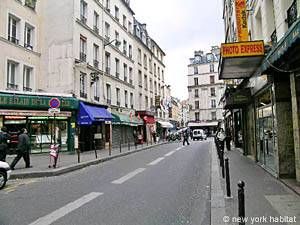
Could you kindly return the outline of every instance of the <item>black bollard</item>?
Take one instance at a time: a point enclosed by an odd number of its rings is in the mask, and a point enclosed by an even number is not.
[[[135,143],[135,149],[137,149],[137,142],[135,141],[134,145]]]
[[[227,197],[231,197],[231,193],[230,182],[229,165],[229,160],[226,156],[225,161],[225,169],[226,179],[226,183]]]
[[[243,181],[239,181],[238,184],[238,215],[241,222],[239,222],[239,225],[245,225],[245,198],[244,191],[245,183]]]
[[[122,152],[122,148],[121,144],[122,144],[120,139],[119,146],[120,154]]]
[[[220,161],[222,172],[222,178],[225,178],[225,174],[224,161],[224,151],[222,150],[220,151],[221,157]]]
[[[128,151],[130,151],[130,143],[128,138]]]

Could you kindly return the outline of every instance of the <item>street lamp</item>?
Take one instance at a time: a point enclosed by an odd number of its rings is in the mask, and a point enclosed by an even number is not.
[[[103,48],[107,47],[105,46],[112,44],[115,40],[116,44],[115,42],[116,47],[118,47],[122,44],[121,43],[119,40],[115,39],[113,39],[113,40],[105,44],[104,44]]]

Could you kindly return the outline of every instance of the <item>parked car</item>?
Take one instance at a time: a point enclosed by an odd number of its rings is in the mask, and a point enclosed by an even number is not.
[[[5,162],[0,161],[0,191],[5,186],[7,181],[10,177],[11,171],[9,164]]]
[[[192,136],[193,140],[205,140],[207,139],[207,135],[205,134],[204,130],[200,129],[197,129],[193,130]]]

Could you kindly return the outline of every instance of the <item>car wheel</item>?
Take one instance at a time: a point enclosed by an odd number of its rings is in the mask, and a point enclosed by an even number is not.
[[[7,176],[6,172],[2,171],[0,171],[0,190],[3,189],[6,184],[7,180]]]

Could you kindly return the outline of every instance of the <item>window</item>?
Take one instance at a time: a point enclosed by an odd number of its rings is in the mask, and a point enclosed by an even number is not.
[[[129,20],[128,22],[128,30],[131,34],[132,32],[132,24]]]
[[[132,59],[132,45],[129,45],[129,58]]]
[[[210,76],[210,84],[215,84],[215,77],[214,76]]]
[[[32,91],[31,85],[31,81],[32,77],[33,69],[32,67],[24,66],[23,75],[23,91]]]
[[[198,121],[200,120],[199,116],[200,118],[199,113],[199,112],[195,112],[195,120]]]
[[[119,39],[119,34],[116,30],[115,33],[115,39],[116,39],[115,43],[115,47],[119,48],[119,43],[118,45]]]
[[[214,64],[210,64],[210,72],[214,72]]]
[[[110,63],[111,65],[110,58],[110,53],[106,52],[105,53],[105,70],[107,74],[110,74]]]
[[[99,15],[95,10],[94,12],[94,23],[93,27],[95,32],[98,33],[99,33]]]
[[[153,71],[152,63],[152,59],[150,57],[149,60],[149,69],[151,74]]]
[[[133,93],[130,93],[130,103],[132,110],[134,108],[133,103],[134,105],[133,98]]]
[[[118,88],[116,88],[116,101],[118,102],[116,102],[119,107],[121,105],[120,100],[120,89]]]
[[[124,63],[123,65],[124,75],[124,81],[127,82],[128,80],[128,74],[127,67],[128,69],[127,64]]]
[[[141,64],[142,62],[142,56],[141,49],[138,49],[138,63]]]
[[[84,36],[80,35],[80,60],[84,62],[86,62],[86,55],[87,47],[86,38]]]
[[[143,61],[144,65],[144,68],[147,69],[147,56],[148,55],[144,54],[144,63]]]
[[[99,95],[100,97],[100,83],[98,82],[100,82],[98,78],[97,78],[94,83],[94,100],[99,101],[100,99]]]
[[[19,64],[15,62],[11,61],[8,61],[7,66],[7,87],[8,89],[17,90],[18,88],[17,82],[18,76],[18,68]]]
[[[162,75],[162,81],[164,81],[164,71],[163,70],[161,71]]]
[[[106,84],[106,94],[107,104],[111,104],[111,88],[110,84]]]
[[[36,4],[36,0],[25,0],[25,6],[26,6],[34,10],[35,10]]]
[[[119,20],[119,9],[116,5],[115,7],[115,18],[118,22]]]
[[[194,68],[194,74],[198,74],[198,67],[196,65]]]
[[[106,2],[105,7],[107,11],[110,11],[110,0],[106,0]]]
[[[216,108],[216,100],[212,99],[211,102],[211,108]]]
[[[198,78],[194,78],[194,84],[195,86],[198,85]]]
[[[86,23],[87,21],[87,3],[85,1],[81,0],[80,5],[80,18],[83,23]]]
[[[124,94],[125,102],[125,106],[127,109],[128,105],[128,93],[125,89]]]
[[[133,84],[133,79],[132,78],[133,74],[133,70],[130,66],[129,69],[129,83],[132,84]]]
[[[199,91],[200,90],[196,89],[194,91],[194,97],[197,98],[199,97]]]
[[[213,120],[217,120],[216,116],[216,112],[211,112],[211,119]]]
[[[108,40],[109,42],[110,38],[110,23],[109,25],[106,21],[105,24],[105,36],[106,40]]]
[[[98,62],[99,56],[99,46],[95,44],[93,46],[93,52],[94,62],[93,60],[94,67],[99,68],[99,60]]]
[[[148,97],[146,95],[145,97],[145,109],[148,109],[149,105]]]
[[[156,76],[156,63],[154,63],[154,76]]]
[[[138,82],[140,87],[142,87],[142,73],[139,69],[138,74]]]
[[[127,19],[125,15],[123,15],[123,26],[127,31],[127,26],[126,28],[127,23]]]
[[[144,87],[146,91],[148,88],[148,80],[146,75],[144,75]]]
[[[153,82],[151,78],[150,79],[149,81],[150,85],[150,91],[153,91]]]
[[[19,44],[18,36],[19,36],[18,30],[19,28],[19,21],[21,21],[17,18],[11,15],[9,15],[8,33],[8,39],[11,43],[12,42],[16,44]]]
[[[154,87],[155,95],[157,95],[157,83],[158,82],[154,81]]]
[[[87,98],[86,87],[86,81],[87,77],[86,79],[86,74],[81,72],[80,72],[80,97],[85,98]]]
[[[126,56],[127,54],[127,44],[126,40],[123,40],[123,52]]]
[[[195,101],[195,109],[199,109],[199,101]]]
[[[139,96],[139,106],[141,110],[142,108],[142,93],[140,93]]]
[[[158,67],[158,79],[160,79],[160,67]]]
[[[29,24],[26,23],[25,25],[24,40],[24,47],[28,49],[33,50],[33,45],[34,31],[34,27],[29,25]]]
[[[211,96],[216,96],[215,90],[214,86],[213,88],[210,88],[211,94]]]
[[[120,76],[120,62],[118,58],[115,58],[115,63],[116,69],[115,67],[116,71],[116,77],[119,78]]]

